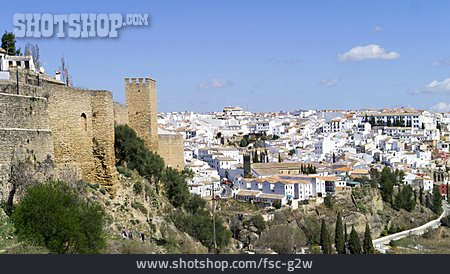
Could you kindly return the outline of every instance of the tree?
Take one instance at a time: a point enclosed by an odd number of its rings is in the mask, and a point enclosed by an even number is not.
[[[281,201],[279,200],[275,200],[272,202],[272,206],[277,209],[280,209],[282,205],[281,206]]]
[[[371,116],[369,123],[372,125],[370,126],[375,126],[376,124],[376,122],[374,116]]]
[[[213,225],[212,218],[208,211],[204,210],[199,210],[194,214],[187,214],[180,211],[176,211],[173,217],[174,222],[178,229],[182,231],[187,233],[201,242],[205,246],[212,250],[214,247],[214,242]],[[215,224],[216,236],[216,243],[219,248],[227,246],[230,240],[231,236],[231,232],[224,224],[221,218],[216,218]]]
[[[242,147],[246,147],[248,144],[248,140],[246,138],[242,138],[244,139],[241,139],[239,146]]]
[[[299,229],[294,226],[286,224],[278,224],[271,226],[262,233],[257,243],[257,246],[268,247],[280,254],[289,254],[295,252],[297,247],[306,245],[306,238],[301,229]]]
[[[348,241],[348,234],[347,229],[347,225],[345,222],[344,227],[344,242],[347,243]]]
[[[443,200],[439,190],[439,187],[435,185],[433,188],[433,197],[431,207],[430,209],[437,214],[440,214],[442,211],[442,200]]]
[[[410,185],[406,185],[406,186],[400,188],[399,192],[395,198],[394,204],[394,208],[397,210],[404,209],[410,212],[414,210],[416,202],[414,196],[414,191]]]
[[[168,167],[165,171],[163,179],[166,195],[171,203],[175,207],[179,207],[184,205],[190,200],[190,195],[188,187],[184,176],[180,172],[175,169]]]
[[[165,165],[163,159],[157,154],[147,149],[143,140],[139,138],[134,130],[127,125],[119,125],[115,127],[115,145],[114,143],[115,150],[116,164],[124,166],[132,170],[134,169],[142,176],[149,180],[154,179],[157,183],[162,176]]]
[[[73,86],[72,77],[71,72],[70,74],[69,66],[65,59],[65,56],[63,55],[60,60],[60,65],[61,81],[67,85],[65,86]]]
[[[45,247],[52,253],[62,254],[67,253],[99,253],[105,248],[105,235],[104,231],[105,219],[105,213],[102,207],[98,204],[90,200],[86,200],[77,195],[68,185],[62,182],[50,182],[42,184],[37,184],[32,186],[27,189],[26,193],[17,206],[12,216],[12,220],[15,226],[18,239],[32,244]]]
[[[282,162],[281,155],[282,154],[278,153],[278,162],[281,163]]]
[[[196,194],[194,194],[190,196],[189,200],[185,206],[185,209],[189,212],[193,214],[195,214],[206,207],[206,201],[198,195]]]
[[[253,225],[254,226],[258,229],[259,233],[260,233],[266,229],[266,223],[264,219],[261,214],[257,214],[251,217],[251,221]]]
[[[327,195],[324,199],[324,203],[326,207],[331,208],[333,208],[334,204],[334,200],[332,195]]]
[[[339,212],[337,216],[336,224],[335,229],[335,248],[337,253],[340,254],[344,254],[346,253],[343,226],[341,213]]]
[[[359,237],[356,231],[352,225],[352,229],[351,231],[349,240],[348,244],[348,248],[351,254],[361,254],[361,245]]]
[[[424,201],[423,196],[424,195],[423,191],[423,187],[420,187],[419,190],[419,201],[422,206],[424,205]]]
[[[40,50],[38,45],[36,44],[27,43],[25,46],[25,56],[32,56],[36,69],[38,69],[41,67],[40,56]]]
[[[385,166],[382,170],[380,174],[380,183],[381,193],[383,200],[384,201],[392,204],[393,187],[395,182],[395,177],[394,175],[389,168]]]
[[[363,246],[363,250],[364,254],[372,254],[375,252],[372,241],[371,232],[368,223],[366,223],[366,226],[364,235]]]
[[[6,30],[2,37],[1,46],[7,53],[8,54],[6,55],[17,56],[21,55],[21,51],[19,47],[19,49],[16,49],[16,41],[15,34],[11,32],[6,32]]]
[[[324,254],[330,254],[332,253],[332,249],[330,235],[326,227],[326,224],[324,219],[322,219],[321,227],[320,242],[321,247],[323,255]]]

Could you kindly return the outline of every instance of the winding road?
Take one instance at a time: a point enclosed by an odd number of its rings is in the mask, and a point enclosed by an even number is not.
[[[444,201],[443,204],[443,212],[438,218],[418,227],[393,234],[373,240],[373,245],[379,252],[385,253],[389,248],[389,243],[393,240],[397,240],[408,236],[415,235],[420,235],[424,234],[428,230],[438,228],[441,224],[440,220],[450,214],[450,205]]]

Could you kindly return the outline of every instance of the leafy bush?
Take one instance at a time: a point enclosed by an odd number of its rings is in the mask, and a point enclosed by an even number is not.
[[[141,182],[140,181],[136,181],[133,185],[133,190],[136,195],[137,195],[141,194],[143,190],[143,186]]]
[[[148,211],[147,210],[142,203],[138,202],[133,202],[131,205],[131,207],[140,211],[145,215],[147,215]]]
[[[334,202],[333,196],[329,195],[327,195],[324,199],[324,203],[326,207],[331,208],[329,209],[333,208]]]
[[[104,249],[105,245],[104,229],[105,215],[103,208],[99,205],[91,201],[87,201],[78,196],[69,186],[61,182],[51,182],[43,184],[39,184],[29,187],[13,213],[12,220],[16,228],[16,232],[20,241],[24,241],[39,246],[45,246],[50,252],[59,254],[68,253],[99,253]]]
[[[252,216],[251,221],[254,226],[258,229],[260,233],[266,229],[266,223],[264,219],[261,214],[257,214],[257,215]]]
[[[120,166],[117,166],[117,171],[121,174],[129,178],[132,176],[132,172],[128,169],[126,167],[122,166],[118,165]]]
[[[206,201],[203,199],[198,195],[191,195],[189,200],[185,207],[187,211],[193,214],[197,213],[199,211],[204,209],[206,205]]]
[[[179,207],[186,204],[190,200],[190,195],[185,178],[183,174],[174,169],[169,167],[165,171],[163,178],[163,181],[167,196],[169,200],[174,207]]]
[[[276,209],[280,209],[281,207],[281,201],[279,200],[275,200],[272,202],[272,206],[276,208]]]
[[[293,253],[298,248],[306,245],[307,240],[301,229],[291,225],[284,224],[280,225],[276,225],[272,226],[266,230],[262,233],[260,238],[257,243],[258,246],[268,247],[278,253],[282,254],[286,254]]]
[[[127,125],[120,125],[115,127],[115,154],[117,165],[126,165],[130,169],[135,169],[142,176],[149,180],[152,178],[158,180],[162,174],[165,165],[163,159],[158,155],[148,150],[144,143],[144,141],[137,136],[136,132]]]
[[[196,211],[196,214],[185,213],[178,211],[173,214],[172,219],[179,230],[187,233],[201,242],[202,244],[210,249],[214,249],[213,225],[212,221],[212,217],[206,210]],[[216,240],[218,248],[221,248],[226,246],[230,243],[231,231],[225,227],[221,218],[216,217],[215,225],[216,229]]]

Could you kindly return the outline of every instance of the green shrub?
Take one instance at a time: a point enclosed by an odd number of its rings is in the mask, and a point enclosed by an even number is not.
[[[131,207],[140,211],[145,215],[147,215],[148,211],[147,210],[143,204],[139,202],[133,202],[131,205]]]
[[[178,229],[182,231],[187,233],[201,242],[202,244],[210,249],[214,249],[213,225],[212,220],[212,216],[210,216],[209,212],[203,210],[201,211],[197,211],[196,214],[184,213],[178,211],[172,215],[172,219]],[[231,231],[225,227],[221,218],[216,216],[215,228],[216,226],[216,240],[218,248],[226,247],[229,244],[231,236]]]
[[[334,203],[334,199],[332,195],[327,195],[324,199],[324,203],[326,207],[331,208],[329,209],[333,208]]]
[[[165,171],[163,178],[164,185],[167,197],[171,203],[175,207],[179,207],[187,204],[190,199],[190,195],[186,180],[182,173],[181,173],[175,169],[169,167]]]
[[[147,149],[144,143],[144,141],[137,136],[136,132],[127,125],[120,125],[115,127],[115,154],[117,165],[125,165],[131,170],[135,169],[142,176],[149,180],[154,179],[158,181],[162,174],[165,165],[163,159],[157,154]]]
[[[139,181],[138,181],[134,183],[133,188],[134,193],[137,195],[141,194],[143,190],[143,186],[141,182]]]
[[[122,166],[118,165],[120,166],[117,166],[117,171],[121,174],[129,178],[132,176],[132,172],[128,169],[126,167]]]
[[[275,200],[272,202],[272,206],[276,208],[276,209],[280,209],[281,207],[281,201],[279,200]]]
[[[254,226],[258,229],[260,233],[266,229],[266,223],[264,219],[261,214],[257,214],[257,215],[252,216],[251,221]]]
[[[44,246],[52,253],[99,253],[105,248],[105,236],[103,228],[105,221],[105,214],[103,208],[95,202],[87,201],[80,197],[67,185],[61,182],[51,182],[43,184],[37,184],[28,188],[24,196],[18,204],[12,216],[12,220],[15,226],[18,237],[20,241],[24,241],[39,246]]]

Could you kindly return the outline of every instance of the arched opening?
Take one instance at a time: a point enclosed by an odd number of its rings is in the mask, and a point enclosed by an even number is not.
[[[87,117],[85,113],[82,113],[81,116],[82,119],[81,124],[83,128],[84,126],[84,130],[87,131]]]

